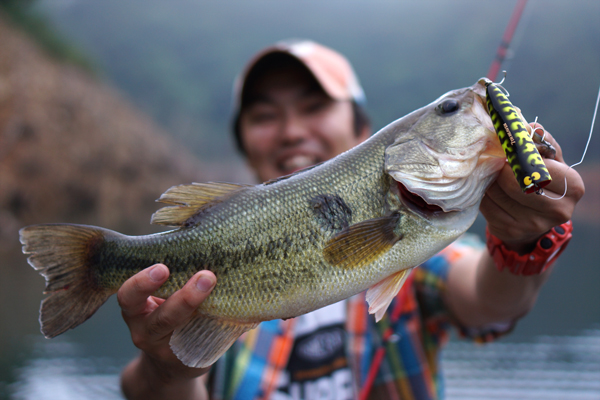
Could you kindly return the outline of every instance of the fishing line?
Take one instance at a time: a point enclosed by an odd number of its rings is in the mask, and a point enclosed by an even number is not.
[[[600,85],[597,98],[595,108],[593,115],[590,132],[588,138],[588,140],[585,147],[584,152],[580,161],[570,166],[570,168],[580,165],[583,161],[587,152],[591,139],[595,122],[600,101]]]
[[[561,196],[557,198],[549,196],[544,193],[540,193],[544,196],[552,200],[559,200],[565,197],[567,190],[567,180],[566,175],[570,169],[575,169],[573,168],[579,165],[583,162],[590,144],[592,136],[596,118],[598,109],[600,102],[600,85],[599,87],[598,94],[593,115],[590,131],[586,145],[582,156],[580,161],[571,165],[567,170],[564,177],[565,187],[564,192]],[[544,129],[542,128],[535,128],[538,129]],[[536,119],[537,122],[537,116]]]

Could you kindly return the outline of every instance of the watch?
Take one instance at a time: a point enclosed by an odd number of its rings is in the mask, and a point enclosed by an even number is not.
[[[504,243],[499,239],[490,233],[488,228],[486,227],[487,248],[494,261],[496,267],[500,272],[507,268],[512,274],[528,276],[539,274],[545,271],[558,257],[566,247],[572,236],[572,221],[567,222],[554,227],[538,240],[534,248],[530,253],[521,255],[514,251],[507,249]]]

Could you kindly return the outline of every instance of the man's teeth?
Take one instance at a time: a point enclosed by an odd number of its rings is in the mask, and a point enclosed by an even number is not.
[[[287,171],[301,169],[312,165],[316,163],[315,157],[308,156],[304,155],[297,155],[285,160],[282,164],[282,168]]]

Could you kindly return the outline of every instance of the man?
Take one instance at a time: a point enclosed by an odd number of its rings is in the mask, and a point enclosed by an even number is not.
[[[542,196],[524,195],[507,165],[480,204],[490,232],[487,246],[497,252],[495,262],[486,247],[455,244],[414,271],[381,323],[368,322],[363,298],[358,296],[289,321],[268,321],[247,335],[213,369],[209,385],[214,398],[240,398],[303,399],[316,398],[349,399],[368,395],[372,398],[438,398],[444,394],[438,368],[438,352],[452,323],[467,337],[485,340],[507,332],[533,305],[540,289],[550,272],[544,251],[553,254],[564,248],[570,227],[569,219],[584,189],[580,175],[565,165],[558,144],[548,135],[557,150],[556,160],[546,160],[551,176],[568,178],[568,192],[563,199],[555,201]],[[265,49],[251,60],[235,85],[234,130],[238,145],[260,181],[276,178],[335,156],[367,139],[371,130],[362,107],[364,100],[363,92],[347,60],[332,50],[312,42],[300,41],[279,44]],[[183,366],[172,353],[168,344],[171,332],[185,323],[210,292],[218,280],[210,271],[199,271],[183,288],[165,301],[150,296],[168,278],[168,268],[156,264],[131,278],[119,291],[118,298],[135,345],[143,351],[123,371],[122,386],[127,398],[160,399],[208,398],[206,370]],[[556,178],[545,190],[557,198],[563,193],[565,182]],[[532,274],[525,276],[514,268],[523,259]]]

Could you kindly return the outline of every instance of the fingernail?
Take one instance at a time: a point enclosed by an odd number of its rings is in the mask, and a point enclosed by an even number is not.
[[[204,276],[200,276],[197,280],[196,282],[196,286],[199,290],[203,292],[207,292],[211,290],[215,283],[213,279]]]
[[[164,269],[159,266],[155,266],[149,271],[149,275],[152,280],[156,282],[162,281],[165,277],[165,273]]]

